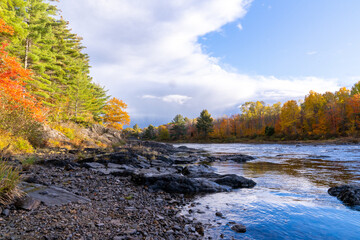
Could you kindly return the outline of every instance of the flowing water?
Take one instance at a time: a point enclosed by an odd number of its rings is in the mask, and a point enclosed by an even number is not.
[[[360,239],[360,211],[343,205],[338,199],[327,194],[328,187],[344,184],[360,182],[360,145],[294,145],[272,144],[181,144],[193,148],[202,149],[215,153],[242,153],[256,157],[256,159],[242,164],[231,162],[214,163],[212,166],[221,174],[237,174],[254,180],[257,184],[253,189],[240,189],[233,192],[210,194],[195,199],[196,207],[191,209],[195,212],[191,216],[209,225],[206,233],[214,239],[220,239],[220,234],[224,235],[226,239],[352,239]],[[231,230],[229,222],[241,223],[247,227],[247,233],[236,233]],[[217,211],[222,212],[225,218],[215,217]]]

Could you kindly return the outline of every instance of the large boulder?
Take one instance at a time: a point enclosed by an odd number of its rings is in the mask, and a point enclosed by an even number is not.
[[[339,186],[333,187],[328,190],[328,192],[331,196],[335,196],[345,204],[351,206],[353,206],[360,205],[360,185],[343,185]]]

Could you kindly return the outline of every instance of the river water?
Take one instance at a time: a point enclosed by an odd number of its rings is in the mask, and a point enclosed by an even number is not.
[[[215,239],[221,239],[220,234],[225,235],[224,239],[356,239],[360,239],[360,211],[345,206],[338,200],[327,193],[329,187],[347,183],[360,183],[360,145],[304,145],[262,144],[181,144],[188,147],[202,149],[214,153],[242,153],[256,157],[256,159],[242,164],[231,162],[214,163],[212,166],[221,174],[237,174],[254,180],[257,184],[253,189],[240,189],[233,192],[211,194],[199,197],[195,200],[196,206],[191,209],[195,212],[190,216],[207,224],[207,235]],[[229,222],[241,223],[247,227],[247,233],[236,233],[231,230]],[[225,218],[215,217],[217,211],[222,212]]]

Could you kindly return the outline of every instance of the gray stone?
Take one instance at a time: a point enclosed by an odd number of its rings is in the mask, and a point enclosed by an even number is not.
[[[30,196],[24,196],[26,197],[19,199],[20,200],[16,201],[15,206],[19,209],[27,210],[28,211],[34,210],[38,208],[41,202],[41,201]]]
[[[7,217],[8,216],[10,215],[10,210],[8,209],[4,209],[1,214]]]
[[[74,194],[64,189],[53,186],[50,186],[50,187],[38,184],[35,184],[23,183],[23,191],[29,196],[36,200],[38,200],[45,204],[47,206],[59,206],[72,202],[85,203],[89,203],[90,201],[88,198],[82,197]]]
[[[92,168],[96,169],[101,168],[105,168],[105,166],[103,164],[95,162],[85,162],[87,163],[83,163],[83,166],[87,168]]]

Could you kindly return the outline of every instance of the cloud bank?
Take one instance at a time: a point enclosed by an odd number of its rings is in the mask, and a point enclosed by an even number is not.
[[[251,0],[184,0],[180,1],[152,0],[63,0],[59,5],[74,31],[84,37],[84,43],[90,56],[93,68],[91,73],[95,80],[106,86],[110,94],[123,100],[128,104],[130,114],[135,122],[143,119],[165,123],[170,121],[178,113],[191,117],[196,117],[202,109],[208,109],[213,115],[218,116],[231,109],[236,111],[235,107],[246,101],[253,100],[275,101],[301,97],[308,93],[310,89],[321,92],[328,90],[332,91],[338,88],[335,80],[312,77],[295,77],[277,78],[273,76],[259,76],[240,74],[233,70],[225,69],[219,59],[213,57],[203,52],[202,47],[198,42],[199,38],[210,32],[218,31],[226,24],[237,21],[245,16],[251,4]]]

